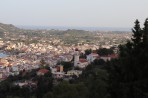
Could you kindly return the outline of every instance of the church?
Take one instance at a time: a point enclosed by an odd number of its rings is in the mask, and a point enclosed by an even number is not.
[[[80,52],[76,47],[74,54],[74,67],[78,67],[83,69],[84,68],[90,63],[86,60],[86,59],[78,57],[80,56]]]

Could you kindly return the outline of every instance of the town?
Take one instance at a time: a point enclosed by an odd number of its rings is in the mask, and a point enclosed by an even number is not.
[[[0,98],[148,98],[148,16],[146,9],[148,9],[148,0],[1,0],[0,7],[0,85]]]
[[[47,42],[47,38],[36,36],[29,39],[27,38],[31,35],[24,33],[27,30],[22,30],[11,25],[1,24],[1,29],[3,30],[2,37],[0,40],[0,44],[1,50],[2,53],[6,54],[6,55],[0,58],[0,79],[1,81],[7,79],[7,77],[11,75],[13,76],[18,75],[23,71],[30,71],[34,69],[40,69],[41,67],[41,61],[43,60],[47,63],[42,66],[46,66],[49,67],[51,71],[54,78],[57,79],[67,79],[69,76],[69,80],[75,74],[78,78],[81,73],[83,68],[84,70],[86,66],[90,64],[96,59],[102,59],[105,61],[110,60],[113,58],[117,58],[118,49],[118,45],[120,44],[124,44],[126,41],[130,39],[131,35],[130,33],[118,33],[106,32],[101,33],[101,31],[99,31],[91,32],[95,38],[100,40],[97,40],[97,45],[95,40],[89,41],[89,43],[84,43],[84,39],[81,39],[83,41],[79,41],[80,39],[78,39],[78,44],[76,44],[72,43],[68,45],[65,41],[65,39],[59,39],[62,38],[67,37],[73,38],[73,39],[78,37],[79,36],[83,36],[85,31],[81,31],[77,30],[70,30],[66,31],[66,35],[62,35],[58,38],[54,38],[53,35],[49,35],[51,36]],[[112,54],[99,56],[100,55],[95,51],[100,48],[103,48],[108,49],[112,48],[113,52]],[[64,68],[62,64],[59,62],[72,62],[72,65],[68,65],[73,67],[73,68],[65,72],[64,73]],[[37,72],[38,75],[47,73],[48,71],[49,70],[42,69]],[[79,33],[75,36],[69,34],[72,34],[68,32],[74,32]],[[85,51],[91,49],[92,51],[91,53],[87,54],[86,55]],[[35,32],[44,32],[44,34],[50,31],[41,30]],[[36,40],[35,41],[28,43],[21,41],[23,40],[27,41],[34,40]],[[81,58],[81,54],[85,54],[85,57]],[[6,31],[6,29],[11,27],[11,29]],[[19,31],[21,33],[14,33],[14,31],[18,32]],[[34,33],[34,30],[29,31]],[[41,40],[37,42],[36,43],[37,40]],[[75,70],[77,68],[80,70]],[[85,32],[88,33],[88,31]],[[62,30],[61,33],[63,32]],[[54,35],[56,34],[55,32]],[[20,37],[15,37],[18,36]],[[71,41],[70,39],[69,42]]]

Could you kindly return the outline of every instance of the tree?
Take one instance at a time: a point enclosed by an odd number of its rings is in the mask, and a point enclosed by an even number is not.
[[[67,71],[72,69],[73,66],[71,62],[65,62],[63,61],[59,64],[63,65],[64,71],[64,72],[68,72]]]
[[[101,56],[112,54],[114,53],[112,49],[102,48],[101,48],[97,50],[97,53]]]
[[[82,53],[80,54],[80,58],[82,58],[86,59],[86,55]]]
[[[52,76],[51,69],[47,69],[50,71],[44,74],[46,75],[43,76],[48,77],[52,78]]]
[[[89,92],[89,98],[107,98],[108,94],[107,90],[108,88],[108,81],[107,83],[108,79],[108,74],[106,70],[102,69],[101,70],[98,66],[91,64],[92,65],[88,65],[84,71],[83,69],[83,71],[79,78],[79,81],[84,83],[87,88],[88,88]]]
[[[88,55],[92,53],[92,49],[89,49],[85,50],[85,55]]]
[[[43,97],[44,98],[54,98],[53,95],[53,93],[51,92],[46,93]]]
[[[132,40],[134,44],[138,45],[141,41],[142,40],[141,37],[142,39],[142,34],[140,26],[140,23],[137,19],[135,22],[135,25],[133,29],[132,28],[133,36]]]
[[[120,48],[120,55],[118,59],[111,60],[108,64],[109,80],[110,86],[109,90],[110,92],[111,98],[147,98],[148,96],[148,76],[147,78],[148,72],[148,61],[147,63],[148,55],[148,40],[147,42],[148,36],[148,19],[146,19],[143,30],[140,27],[139,22],[140,21],[136,20],[135,25],[132,31],[133,31],[133,38],[124,45],[122,45],[118,48]]]
[[[88,90],[84,84],[69,84],[69,83],[64,81],[64,82],[61,83],[53,89],[53,92],[54,98],[88,98],[88,92],[89,94]]]
[[[93,62],[94,65],[104,65],[105,63],[106,62],[102,59],[95,59]]]
[[[36,94],[37,98],[42,98],[44,95],[45,94],[50,91],[52,90],[53,84],[53,79],[50,77],[46,77],[40,76],[42,77],[38,77],[38,80]]]
[[[25,86],[20,89],[21,91],[21,97],[25,98],[29,98],[31,94],[30,89],[28,86],[26,88]],[[17,95],[17,94],[16,93],[16,95]]]
[[[148,17],[145,21],[143,31],[143,41],[144,45],[147,45],[148,41]]]

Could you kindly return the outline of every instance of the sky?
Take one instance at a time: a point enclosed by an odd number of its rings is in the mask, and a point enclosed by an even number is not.
[[[135,19],[139,19],[140,20],[142,24],[141,24],[142,26],[144,21],[148,16],[148,0],[0,0],[0,22],[3,23],[18,25],[22,25],[47,26],[68,26],[89,27],[133,27]]]

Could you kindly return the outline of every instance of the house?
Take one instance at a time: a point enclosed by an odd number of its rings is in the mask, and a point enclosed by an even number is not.
[[[118,58],[118,55],[116,54],[112,54],[108,55],[102,56],[99,58],[102,59],[105,61],[110,61],[112,59]]]
[[[58,79],[63,79],[65,75],[63,72],[54,72],[56,73],[52,73],[53,78]]]
[[[18,66],[12,66],[11,69],[14,75],[18,75],[19,74],[19,70]]]
[[[88,55],[87,56],[87,61],[90,63],[94,61],[94,60],[99,58],[100,56],[96,53],[92,53]]]
[[[80,54],[79,50],[76,48],[74,52],[74,67],[85,68],[89,63],[86,59],[80,58],[79,59]]]
[[[22,81],[18,82],[14,82],[14,85],[17,85],[22,88],[23,86],[36,87],[37,87],[37,83],[36,82],[28,81],[20,82]]]
[[[80,68],[85,68],[89,63],[86,59],[80,58],[79,61],[78,65],[76,66]]]
[[[50,67],[51,71],[51,73],[53,73],[57,72],[57,68],[54,68]]]
[[[38,76],[43,75],[44,75],[50,71],[46,69],[39,69],[41,70],[37,71],[37,75],[40,75]]]
[[[113,54],[109,55],[111,59],[115,59],[118,58],[118,54]]]
[[[69,76],[76,75],[78,77],[80,76],[78,75],[82,74],[82,71],[81,70],[71,70],[67,72],[68,77]]]
[[[12,70],[13,72],[17,72],[18,70],[18,66],[12,66]]]
[[[57,72],[63,72],[63,65],[58,65],[60,66],[56,66]]]

